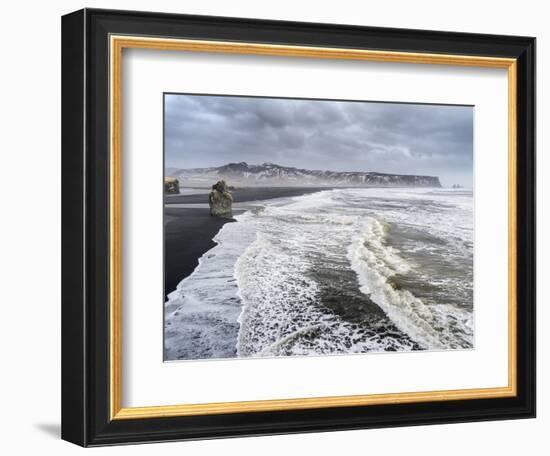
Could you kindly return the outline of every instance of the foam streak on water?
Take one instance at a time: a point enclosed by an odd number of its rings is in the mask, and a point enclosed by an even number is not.
[[[195,272],[181,283],[166,304],[166,359],[182,359],[300,355],[429,349],[471,348],[473,344],[473,229],[471,192],[436,189],[337,189],[288,199],[272,200],[237,217],[238,223],[226,224],[214,240],[219,244],[203,256]]]

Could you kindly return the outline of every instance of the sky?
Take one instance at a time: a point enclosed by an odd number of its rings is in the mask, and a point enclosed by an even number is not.
[[[443,186],[457,184],[472,187],[473,171],[473,106],[459,106],[291,99],[165,94],[165,167],[194,168],[219,166],[233,162],[246,162],[250,164],[269,162],[291,167],[337,171],[358,171],[438,176]]]

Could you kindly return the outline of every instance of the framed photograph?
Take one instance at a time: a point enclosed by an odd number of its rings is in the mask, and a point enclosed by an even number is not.
[[[62,264],[62,438],[83,446],[252,435],[305,432],[535,417],[535,38],[86,9],[62,17]]]

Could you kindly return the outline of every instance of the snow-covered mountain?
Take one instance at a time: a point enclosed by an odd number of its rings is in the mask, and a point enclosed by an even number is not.
[[[271,163],[264,163],[260,165],[250,165],[245,162],[231,163],[218,167],[186,169],[166,168],[166,175],[178,178],[181,186],[209,187],[222,178],[231,186],[320,186],[341,187],[345,186],[360,187],[441,187],[438,177],[428,176],[388,174],[373,172],[340,172],[302,169],[282,166]]]

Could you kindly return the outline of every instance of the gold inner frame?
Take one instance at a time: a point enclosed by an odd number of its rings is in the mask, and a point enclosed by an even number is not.
[[[517,108],[517,59],[508,58],[381,51],[263,44],[111,35],[110,40],[110,260],[110,410],[111,419],[153,418],[231,413],[305,409],[452,400],[512,397],[517,395],[517,337],[516,332],[517,310],[517,250],[516,246],[517,232],[516,206],[517,152],[516,130]],[[379,394],[303,398],[141,407],[122,407],[122,337],[121,333],[122,323],[122,237],[122,180],[121,110],[122,78],[122,52],[124,48],[279,56],[326,59],[363,60],[369,61],[498,68],[507,69],[508,73],[508,385],[504,387]]]

